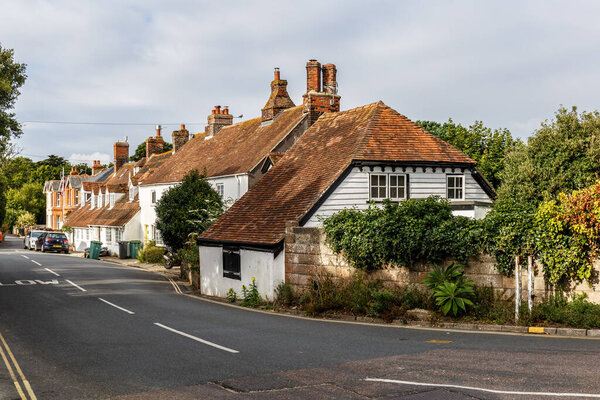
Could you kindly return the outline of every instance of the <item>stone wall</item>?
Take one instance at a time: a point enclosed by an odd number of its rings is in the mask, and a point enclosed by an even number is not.
[[[349,266],[342,256],[335,254],[324,242],[324,232],[322,228],[309,228],[290,225],[286,229],[285,252],[285,280],[291,284],[297,286],[305,285],[313,275],[321,273],[328,274],[335,278],[345,278],[350,277],[356,272],[355,268]],[[470,259],[465,269],[466,275],[480,286],[492,286],[497,294],[507,298],[514,296],[515,286],[515,278],[501,275],[494,266],[494,258],[484,253]],[[391,286],[402,286],[410,284],[422,285],[423,280],[431,269],[431,265],[420,264],[410,268],[402,267],[391,267],[369,273],[366,279],[373,280],[378,279]],[[541,265],[535,263],[534,268],[534,297],[539,300],[552,291],[552,287],[546,285],[543,275]],[[586,293],[591,302],[600,303],[600,284],[591,285],[587,282],[571,286],[571,292]],[[527,297],[527,269],[522,269],[522,278],[523,298]],[[596,262],[595,266],[596,276],[600,270],[600,263]]]

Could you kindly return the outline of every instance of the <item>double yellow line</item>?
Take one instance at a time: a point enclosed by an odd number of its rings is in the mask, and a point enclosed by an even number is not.
[[[12,352],[1,333],[0,334],[0,354],[7,368],[15,386],[22,400],[37,400],[37,399],[28,381],[24,375]],[[25,394],[24,390],[26,391],[29,397]],[[22,382],[24,389],[21,386],[21,382]],[[15,373],[16,370],[18,377]]]
[[[173,279],[169,278],[168,279],[169,281],[173,287],[176,293],[181,294],[183,294],[181,290],[177,284]]]

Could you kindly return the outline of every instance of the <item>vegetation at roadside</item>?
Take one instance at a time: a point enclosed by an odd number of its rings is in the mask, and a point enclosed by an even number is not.
[[[183,248],[190,233],[202,234],[224,211],[224,205],[220,196],[212,187],[205,177],[196,170],[193,170],[184,176],[182,182],[167,190],[157,202],[155,209],[157,217],[156,225],[159,230],[164,243],[176,251]]]
[[[156,264],[162,264],[163,262],[164,247],[160,247],[156,246],[156,241],[150,241],[144,248],[139,250],[137,258],[139,262],[143,263]]]

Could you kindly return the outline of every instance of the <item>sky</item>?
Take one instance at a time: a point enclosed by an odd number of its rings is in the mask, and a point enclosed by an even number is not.
[[[467,126],[478,120],[492,128],[508,128],[515,137],[527,138],[562,105],[590,111],[600,108],[600,1],[351,1],[300,1],[87,0],[2,0],[0,11],[0,45],[14,50],[16,61],[27,64],[28,77],[14,110],[25,132],[16,142],[22,155],[38,161],[53,153],[76,163],[100,159],[104,164],[113,160],[113,142],[128,138],[131,153],[162,124],[164,138],[171,142],[171,132],[184,123],[192,133],[203,132],[207,117],[214,105],[228,106],[237,121],[258,117],[269,96],[274,67],[279,67],[293,101],[299,105],[306,88],[306,62],[310,59],[337,65],[341,109],[350,109],[380,100],[412,120],[455,121]]]

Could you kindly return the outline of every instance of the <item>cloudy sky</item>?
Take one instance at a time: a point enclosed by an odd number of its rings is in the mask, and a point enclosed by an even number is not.
[[[298,105],[306,86],[305,62],[311,58],[336,65],[343,110],[381,100],[409,118],[442,121],[449,118],[468,125],[479,119],[492,128],[507,127],[517,136],[526,138],[562,104],[592,111],[600,107],[600,2],[559,1],[311,1],[75,0],[3,0],[0,12],[0,42],[4,48],[14,48],[16,60],[27,64],[28,77],[15,111],[19,120],[24,122],[24,135],[18,142],[23,154],[37,161],[53,153],[77,162],[100,158],[104,163],[112,160],[112,143],[127,136],[133,148],[154,133],[153,125],[162,123],[164,137],[184,122],[193,133],[203,131],[207,116],[214,105],[229,105],[231,112],[246,119],[258,116],[268,97],[274,67],[280,67],[291,97]],[[102,124],[45,124],[26,121],[91,122]]]

